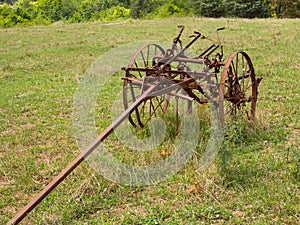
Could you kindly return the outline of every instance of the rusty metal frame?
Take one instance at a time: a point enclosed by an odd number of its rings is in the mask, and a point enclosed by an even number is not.
[[[231,71],[235,67],[233,59],[240,54],[246,59],[250,68],[248,73],[237,78],[234,82],[239,82],[239,79],[251,78],[252,86],[251,113],[250,120],[254,119],[258,90],[258,86],[262,78],[260,77],[256,79],[253,66],[249,56],[244,52],[233,52],[225,63],[222,59],[223,55],[223,47],[220,42],[218,31],[225,28],[219,28],[217,32],[219,43],[214,43],[205,50],[196,58],[190,58],[185,55],[185,51],[200,38],[208,39],[199,32],[194,32],[193,38],[184,48],[180,39],[185,26],[179,26],[180,30],[178,36],[173,39],[173,43],[171,49],[165,50],[158,45],[154,44],[163,54],[162,56],[155,56],[152,60],[158,63],[149,67],[146,62],[144,67],[134,68],[136,58],[141,51],[146,45],[141,47],[132,57],[127,67],[122,68],[126,75],[122,79],[126,82],[139,86],[141,90],[141,94],[135,98],[133,103],[125,109],[125,110],[114,122],[99,135],[98,138],[79,155],[62,171],[31,201],[10,220],[7,224],[18,224],[29,213],[56,187],[85,159],[123,122],[126,118],[130,117],[131,113],[137,112],[138,107],[141,103],[154,97],[166,94],[187,100],[189,104],[188,110],[191,110],[191,103],[193,99],[201,104],[209,102],[206,98],[201,99],[192,92],[197,89],[203,96],[205,94],[201,87],[201,82],[210,82],[212,78],[215,78],[221,67],[224,67],[221,77],[220,84],[220,105],[222,110],[224,106],[224,99],[234,103],[239,101],[243,101],[244,96],[241,97],[236,94],[227,97],[225,91],[226,87],[231,85],[230,81]],[[179,63],[190,63],[204,65],[207,69],[201,72],[195,72],[178,69],[177,70],[171,69],[170,64],[175,62]],[[137,72],[140,74],[145,74],[144,78],[139,78],[132,76],[132,72]],[[177,92],[179,88],[185,89],[187,96]],[[217,53],[213,58],[211,54],[221,47],[221,52]],[[213,73],[208,71],[214,69]],[[223,111],[221,117],[225,116]],[[176,118],[178,123],[178,114]],[[146,56],[142,55],[143,59]],[[169,82],[165,83],[166,79]]]

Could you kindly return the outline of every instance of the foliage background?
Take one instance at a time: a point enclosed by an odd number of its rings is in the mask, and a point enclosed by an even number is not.
[[[173,0],[169,1],[165,0],[21,0],[17,1],[11,0],[2,0],[0,3],[0,27],[10,27],[18,25],[47,24],[60,21],[69,22],[98,21],[97,20],[107,21],[144,18],[148,19],[169,17],[172,16],[184,16],[209,17],[217,18],[220,17],[260,18],[266,18],[270,17],[281,18],[300,18],[300,0]]]

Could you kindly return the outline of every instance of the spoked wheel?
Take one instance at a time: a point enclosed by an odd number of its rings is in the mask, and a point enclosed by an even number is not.
[[[224,116],[225,118],[229,115],[240,117],[245,117],[249,120],[253,120],[255,116],[255,112],[257,97],[257,88],[254,69],[253,65],[249,56],[244,52],[233,52],[225,64],[225,66],[222,72],[220,83],[220,93],[224,98],[223,107],[221,107],[221,114],[224,123]]]
[[[142,87],[145,77],[149,75],[148,72],[136,71],[133,70],[139,68],[148,69],[152,68],[157,65],[159,57],[164,56],[165,52],[163,48],[158,45],[154,44],[146,44],[136,51],[127,67],[129,69],[126,74],[126,78],[129,78],[124,80],[123,95],[123,100],[124,108],[126,109],[141,95]],[[167,104],[165,98],[165,94],[160,96],[154,96],[143,101],[129,116],[129,120],[131,124],[135,127],[137,126],[144,127],[150,119],[160,113],[165,111]]]

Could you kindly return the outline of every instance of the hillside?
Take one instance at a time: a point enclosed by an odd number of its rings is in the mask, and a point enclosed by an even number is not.
[[[299,136],[300,122],[299,106],[300,102],[300,54],[299,50],[300,19],[281,19],[237,19],[172,18],[161,20],[133,20],[125,22],[109,23],[55,24],[46,26],[0,29],[0,212],[0,221],[8,221],[80,153],[73,132],[73,98],[87,68],[102,55],[121,46],[131,43],[149,41],[170,43],[177,34],[177,26],[182,24],[187,27],[183,38],[186,44],[190,35],[195,29],[216,40],[215,29],[221,27],[227,28],[220,33],[227,58],[231,52],[238,50],[246,51],[251,57],[257,75],[264,77],[259,89],[256,121],[252,128],[241,121],[237,121],[228,129],[222,148],[213,164],[203,171],[197,171],[201,151],[200,147],[185,168],[165,181],[153,185],[133,187],[120,185],[105,179],[85,161],[34,210],[24,219],[23,224],[205,224],[271,224],[296,224],[300,222],[300,192],[299,188],[300,166]],[[110,109],[113,102],[122,88],[121,73],[116,73],[109,80],[99,95],[96,112],[96,125],[99,133],[111,123]],[[119,143],[114,135],[106,142],[110,152],[127,161],[135,159],[134,152],[129,151]],[[191,49],[196,52],[209,44],[201,40]],[[161,146],[163,150],[172,149],[173,143],[168,141]],[[203,132],[200,140],[208,141],[209,133]],[[206,118],[205,113],[200,116],[200,120],[205,122]],[[208,122],[201,124],[205,127],[209,126]],[[152,153],[144,152],[146,158]],[[136,49],[127,49],[133,53]]]

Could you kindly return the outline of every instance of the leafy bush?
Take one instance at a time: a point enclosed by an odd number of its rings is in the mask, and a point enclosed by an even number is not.
[[[20,0],[17,4],[13,6],[6,4],[4,4],[0,5],[0,27],[8,27],[15,26],[19,24],[30,24],[33,18],[33,7],[31,7],[30,2],[25,0]],[[25,8],[24,5],[28,5]]]
[[[78,22],[93,20],[95,20],[99,18],[99,13],[100,11],[103,7],[102,3],[104,2],[100,0],[93,1],[95,0],[85,0],[83,1],[82,1],[76,12],[74,14],[72,20]]]
[[[167,1],[161,2],[161,5],[157,5],[157,7],[153,8],[153,9],[149,14],[147,17],[152,18],[162,18],[172,16],[185,16],[191,13],[191,5],[189,1],[186,1],[178,0],[177,1],[173,0],[171,1]]]
[[[77,8],[79,4],[79,0],[38,0],[36,5],[36,9],[38,13],[40,18],[54,22],[61,20],[67,20],[73,17],[73,15],[77,9]]]
[[[75,12],[71,21],[81,22],[84,21],[97,20],[101,18],[102,19],[113,20],[117,18],[128,18],[128,13],[130,13],[128,8],[130,4],[130,2],[129,1],[125,1],[111,0],[112,1],[104,0],[83,0],[77,9],[77,11]]]
[[[300,17],[300,2],[292,0],[279,1],[277,0],[168,0],[89,0],[20,0],[16,3],[12,0],[0,0],[0,27],[8,27],[25,24],[47,24],[60,21],[80,22],[94,20],[106,20],[125,19],[130,17],[135,18],[162,18],[172,16],[185,16],[193,14],[197,16],[210,17],[224,17],[261,18],[273,16],[277,18],[281,18],[285,17],[292,18]]]
[[[185,12],[178,7],[178,6],[171,3],[170,3],[163,5],[159,7],[152,13],[153,17],[163,18],[164,17],[184,15]]]
[[[126,19],[130,18],[130,9],[124,8],[126,7],[118,6],[114,6],[110,8],[100,12],[100,18],[105,21],[110,21],[122,19]]]
[[[10,5],[6,4],[1,4],[0,7],[0,27],[8,27],[10,22],[10,18],[9,20],[8,17],[12,12],[12,7]]]
[[[142,18],[149,14],[150,12],[150,14],[156,9],[164,4],[166,2],[163,0],[130,0],[130,7],[131,11],[130,15],[131,17],[136,19],[138,18]]]
[[[259,0],[250,0],[246,1],[242,0],[225,0],[224,6],[225,8],[225,12],[226,12],[225,16],[231,17],[250,18],[262,18],[269,17],[270,13],[269,9],[263,5],[263,2]]]
[[[290,18],[300,18],[300,1],[290,1],[290,4],[287,4],[285,10],[282,14],[281,17]]]
[[[198,15],[206,17],[212,17],[216,18],[221,17],[225,15],[225,12],[223,2],[222,0],[199,0],[193,2],[193,11],[195,15]]]

